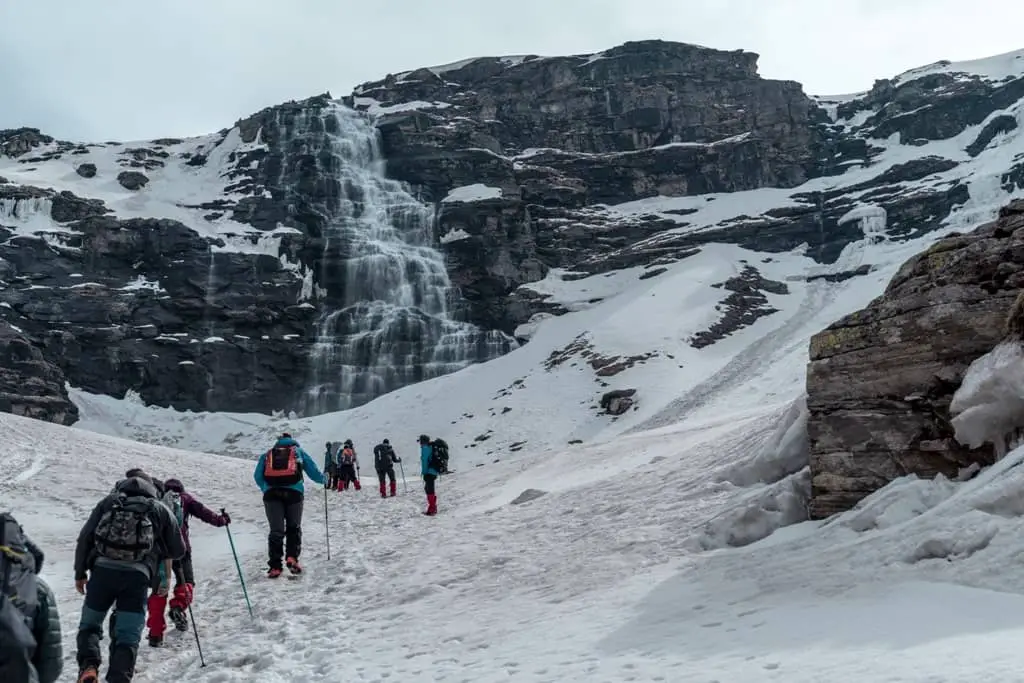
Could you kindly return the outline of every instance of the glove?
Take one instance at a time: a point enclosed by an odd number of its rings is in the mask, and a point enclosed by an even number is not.
[[[401,458],[400,458],[396,456],[395,455],[394,460],[395,462],[400,463],[402,462]]]
[[[226,511],[222,511],[220,518],[221,525],[224,526],[230,525],[231,521],[230,517]]]

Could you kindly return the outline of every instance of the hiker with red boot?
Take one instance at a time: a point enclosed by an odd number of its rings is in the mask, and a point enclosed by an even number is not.
[[[173,563],[172,569],[175,579],[175,587],[169,601],[170,607],[169,615],[177,630],[188,631],[187,610],[194,600],[194,574],[189,532],[189,518],[195,517],[208,524],[217,527],[222,527],[230,524],[230,518],[226,512],[218,514],[209,509],[184,489],[183,483],[171,477],[163,482],[167,495],[176,497],[177,506],[180,510],[180,528],[185,547],[185,556]],[[147,625],[149,629],[148,641],[150,646],[157,647],[162,646],[166,625],[164,611],[168,604],[167,583],[153,591],[148,600],[148,614]],[[169,575],[165,580],[169,583]]]
[[[283,572],[281,562],[282,552],[286,559],[285,564],[292,574],[300,574],[303,570],[298,560],[301,552],[301,525],[304,497],[304,474],[320,485],[326,485],[325,477],[317,467],[313,458],[307,454],[290,434],[285,432],[277,440],[274,446],[259,457],[254,473],[254,480],[263,493],[265,509],[270,529],[268,537],[268,578],[278,578]]]
[[[361,490],[361,485],[359,479],[359,465],[357,456],[351,439],[346,439],[339,455],[338,471],[340,480],[339,490],[347,490],[350,483],[352,483],[357,491]]]
[[[424,515],[433,516],[437,514],[437,500],[435,487],[436,481],[440,473],[440,465],[437,450],[432,446],[430,436],[420,434],[419,441],[421,452],[421,472],[424,482],[428,505]]]
[[[395,496],[397,492],[394,464],[402,461],[395,453],[393,448],[390,444],[388,439],[384,439],[381,443],[374,447],[374,464],[378,477],[380,494],[382,498],[387,497],[385,482],[386,477],[390,479],[390,495]]]

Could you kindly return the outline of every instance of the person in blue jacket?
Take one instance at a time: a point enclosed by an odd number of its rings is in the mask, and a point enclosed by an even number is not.
[[[286,431],[277,440],[274,446],[258,459],[254,473],[255,481],[262,491],[266,514],[270,528],[268,539],[268,578],[278,578],[282,573],[281,557],[284,553],[286,566],[294,575],[303,572],[298,560],[301,552],[301,524],[304,496],[304,474],[308,476],[317,483],[324,485],[325,479],[315,462]]]
[[[428,504],[427,510],[422,514],[432,516],[437,514],[437,500],[435,486],[439,473],[435,468],[431,467],[431,458],[433,450],[429,436],[425,435],[420,435],[419,440],[421,455],[421,471],[424,483]]]

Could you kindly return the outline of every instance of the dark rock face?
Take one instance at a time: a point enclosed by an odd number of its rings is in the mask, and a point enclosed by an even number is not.
[[[302,284],[274,255],[214,251],[223,241],[210,242],[177,221],[150,219],[119,220],[108,216],[102,202],[21,186],[22,191],[37,192],[52,199],[52,218],[65,223],[68,232],[38,236],[15,236],[0,226],[0,296],[2,316],[30,334],[59,373],[75,387],[122,398],[128,390],[137,391],[146,403],[195,410],[267,411],[292,408],[301,397],[303,387],[293,379],[304,374],[308,348],[301,340],[309,337],[315,311],[295,304]],[[301,248],[301,234],[282,238],[282,250],[291,253]]]
[[[142,173],[133,171],[123,171],[118,174],[117,179],[120,185],[126,189],[131,190],[139,190],[146,186],[149,182],[149,178]]]
[[[711,286],[731,291],[719,307],[723,317],[708,329],[698,332],[689,342],[693,348],[702,348],[708,346],[753,323],[760,318],[770,315],[778,310],[768,304],[766,293],[779,294],[789,294],[788,286],[784,283],[763,278],[756,268],[748,264],[739,275]]]
[[[61,370],[45,359],[43,353],[18,329],[5,322],[0,322],[0,411],[66,425],[74,424],[78,417],[78,409],[69,399],[65,386],[65,377]]]
[[[1005,317],[1024,286],[1024,201],[1005,206],[998,220],[967,235],[948,237],[906,263],[879,298],[865,309],[839,320],[811,340],[807,382],[813,517],[820,518],[852,507],[857,501],[896,478],[909,474],[954,476],[974,463],[989,464],[994,460],[991,446],[973,451],[955,442],[949,414],[949,403],[970,363],[990,350],[1003,338]]]
[[[464,292],[471,321],[509,331],[544,309],[524,300],[517,289],[556,267],[592,274],[635,265],[664,265],[692,255],[705,242],[726,242],[761,251],[783,252],[808,243],[811,257],[832,264],[847,244],[864,237],[859,222],[841,220],[866,200],[886,210],[886,236],[907,239],[932,231],[969,197],[966,186],[941,177],[959,162],[933,155],[896,165],[860,183],[825,192],[796,194],[797,205],[753,217],[742,217],[702,232],[673,230],[687,225],[686,219],[652,213],[622,216],[604,206],[662,195],[678,197],[770,187],[791,188],[808,179],[872,165],[882,148],[872,141],[899,131],[906,139],[940,139],[978,123],[1018,95],[1016,85],[947,78],[878,83],[866,97],[837,107],[840,118],[848,118],[863,108],[876,113],[857,128],[836,123],[793,82],[761,79],[756,72],[756,55],[660,41],[642,41],[622,45],[599,54],[553,58],[481,58],[444,69],[421,69],[361,85],[345,102],[376,114],[391,175],[412,184],[424,198],[440,202],[454,189],[479,184],[501,191],[497,196],[474,202],[441,202],[437,232],[461,237],[443,243],[453,276]],[[995,117],[978,137],[979,152],[1010,123]]]

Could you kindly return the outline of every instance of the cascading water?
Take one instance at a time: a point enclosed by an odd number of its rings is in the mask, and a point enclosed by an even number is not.
[[[322,252],[315,269],[318,285],[313,291],[321,309],[310,355],[306,414],[315,414],[354,407],[399,387],[450,373],[474,363],[501,356],[516,345],[514,340],[501,332],[483,330],[449,316],[449,300],[456,296],[446,271],[443,255],[433,247],[433,209],[414,198],[400,182],[386,178],[376,128],[363,116],[334,103],[326,109],[305,109],[278,123],[287,157],[282,173],[298,174],[301,186],[290,191],[315,194],[318,200],[308,209],[318,214],[323,225]]]

